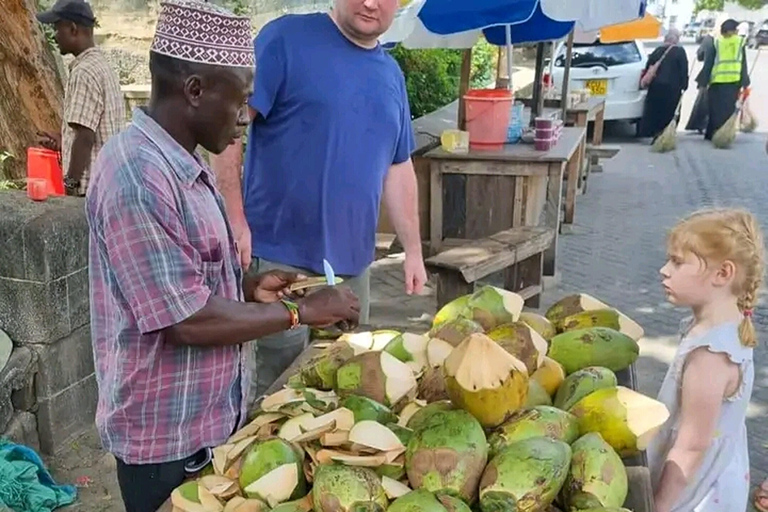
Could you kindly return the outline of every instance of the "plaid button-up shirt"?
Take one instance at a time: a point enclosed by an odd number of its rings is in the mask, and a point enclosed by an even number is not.
[[[101,50],[95,47],[82,52],[70,64],[70,71],[67,83],[62,120],[62,165],[64,173],[68,173],[75,133],[70,124],[77,124],[92,130],[96,134],[91,152],[91,164],[95,161],[98,153],[108,139],[119,132],[125,125],[126,119],[124,102],[118,76]],[[81,181],[81,194],[87,190],[92,164],[86,168]]]
[[[161,331],[190,317],[204,306],[212,294],[234,300],[242,300],[241,271],[222,199],[215,186],[213,174],[198,155],[192,156],[141,109],[135,109],[131,126],[110,140],[98,156],[86,203],[90,242],[91,329],[99,394],[96,423],[105,448],[128,464],[159,463],[184,459],[202,448],[222,444],[245,419],[248,383],[246,352],[237,345],[218,347],[175,346],[167,344]]]

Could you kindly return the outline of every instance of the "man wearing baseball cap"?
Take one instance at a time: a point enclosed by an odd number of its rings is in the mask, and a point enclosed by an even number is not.
[[[65,93],[61,133],[41,133],[41,143],[46,147],[62,152],[62,164],[68,193],[75,195],[84,195],[90,178],[90,167],[100,149],[108,139],[122,128],[125,122],[125,110],[117,72],[112,69],[104,54],[95,45],[93,31],[96,20],[90,5],[84,0],[58,0],[50,10],[38,14],[37,18],[42,24],[54,25],[55,39],[62,55],[72,54],[75,58],[70,65],[70,71]]]

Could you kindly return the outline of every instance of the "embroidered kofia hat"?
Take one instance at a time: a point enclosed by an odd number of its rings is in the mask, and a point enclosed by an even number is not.
[[[182,60],[199,63],[231,67],[254,67],[254,52],[252,44],[251,26],[249,18],[235,15],[226,9],[201,0],[169,0],[162,2],[154,37],[150,51]]]

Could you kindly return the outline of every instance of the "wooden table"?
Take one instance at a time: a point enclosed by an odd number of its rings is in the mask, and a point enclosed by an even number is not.
[[[476,239],[486,237],[505,229],[522,226],[546,226],[555,229],[555,239],[544,257],[544,276],[554,277],[560,217],[563,175],[567,167],[569,176],[566,187],[565,214],[566,222],[573,221],[578,172],[585,155],[586,141],[586,127],[565,127],[556,146],[549,151],[536,151],[532,145],[521,143],[506,146],[496,151],[472,150],[467,154],[453,154],[438,148],[428,152],[424,157],[430,160],[430,254],[437,254],[447,238]]]

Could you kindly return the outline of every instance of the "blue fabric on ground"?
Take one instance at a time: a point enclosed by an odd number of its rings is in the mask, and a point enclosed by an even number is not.
[[[50,512],[60,507],[68,505],[76,501],[77,489],[71,485],[57,485],[38,454],[32,448],[0,440],[0,509],[9,508],[15,512]]]

